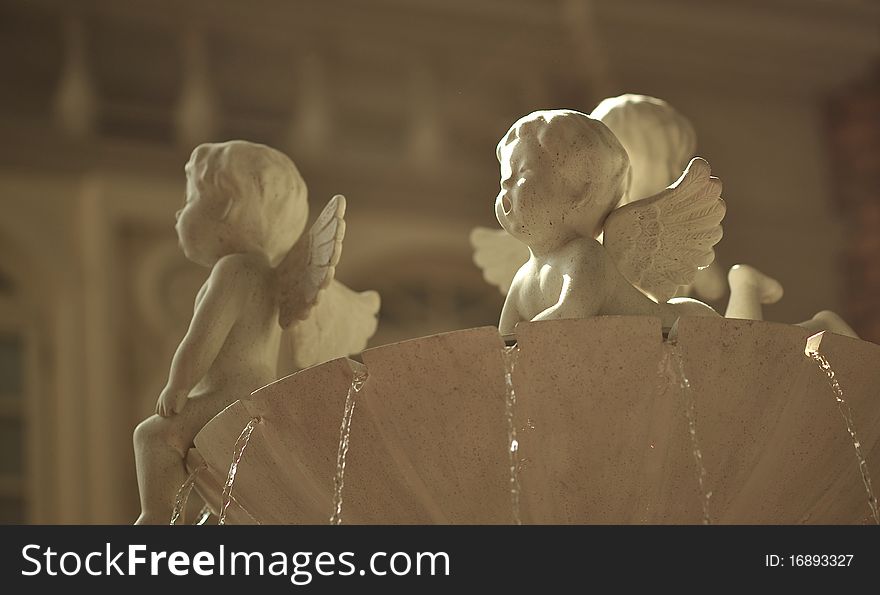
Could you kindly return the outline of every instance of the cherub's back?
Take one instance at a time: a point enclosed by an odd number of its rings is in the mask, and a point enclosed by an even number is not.
[[[638,315],[660,317],[665,326],[669,326],[681,315],[717,315],[714,311],[698,301],[685,299],[659,304],[648,297],[631,284],[622,274],[602,244],[591,238],[579,238],[569,242],[554,253],[543,258],[533,257],[518,271],[510,290],[511,306],[516,308],[519,320],[555,318],[587,317],[601,315]],[[503,321],[504,332],[512,332],[512,321]]]
[[[196,397],[217,392],[232,392],[239,398],[276,379],[278,355],[282,331],[278,323],[278,308],[275,272],[264,258],[258,255],[242,255],[237,265],[241,270],[236,279],[240,286],[227,288],[231,291],[243,291],[243,298],[234,323],[208,372],[192,391],[191,396]]]
[[[661,319],[663,326],[670,327],[680,316],[717,316],[716,312],[701,302],[687,298],[678,298],[662,303],[658,303],[646,295],[636,287],[621,273],[614,260],[604,247],[600,247],[595,252],[602,260],[605,277],[604,281],[607,293],[598,315],[625,315],[654,316]]]

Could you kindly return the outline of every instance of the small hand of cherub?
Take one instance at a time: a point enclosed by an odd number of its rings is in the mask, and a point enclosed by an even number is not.
[[[166,385],[158,399],[156,407],[156,414],[165,417],[170,417],[182,411],[186,404],[189,391],[179,389],[175,389],[169,385]]]

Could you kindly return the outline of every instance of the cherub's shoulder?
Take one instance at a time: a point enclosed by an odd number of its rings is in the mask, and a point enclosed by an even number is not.
[[[594,252],[602,250],[603,248],[602,244],[595,239],[588,237],[577,237],[568,242],[562,249],[567,251],[578,252]]]
[[[558,249],[553,255],[548,258],[549,262],[560,270],[584,274],[589,273],[598,273],[604,271],[609,262],[608,255],[602,244],[591,238],[576,238]]]
[[[602,244],[594,239],[580,237],[570,241],[556,251],[554,257],[575,262],[586,260],[595,262],[597,258],[601,258],[606,252]]]
[[[272,269],[267,259],[263,255],[252,253],[236,253],[227,255],[218,260],[211,272],[211,278],[221,282],[225,281],[246,280],[252,281],[267,276]]]
[[[518,293],[524,286],[528,286],[533,280],[537,276],[537,272],[539,268],[538,262],[533,258],[529,258],[526,262],[524,262],[516,272],[511,282],[509,293]]]

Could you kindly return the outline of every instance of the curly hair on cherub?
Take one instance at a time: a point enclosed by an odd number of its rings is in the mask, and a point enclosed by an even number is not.
[[[516,121],[497,146],[496,153],[501,162],[506,155],[506,146],[517,140],[528,152],[529,158],[538,160],[527,167],[530,177],[543,177],[555,180],[561,190],[560,195],[552,198],[566,200],[573,216],[585,215],[582,233],[592,236],[599,231],[595,228],[628,191],[631,179],[631,170],[627,152],[612,131],[603,123],[581,112],[563,109],[536,111]]]
[[[281,152],[265,145],[243,141],[231,141],[223,143],[206,143],[195,148],[185,168],[192,182],[196,184],[202,196],[209,196],[216,199],[220,218],[234,220],[240,236],[248,248],[264,253],[274,265],[289,251],[304,229],[308,215],[307,185],[292,160]]]

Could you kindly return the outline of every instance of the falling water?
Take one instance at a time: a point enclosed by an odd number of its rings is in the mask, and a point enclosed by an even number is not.
[[[190,494],[197,478],[201,471],[206,469],[206,464],[201,464],[192,471],[180,487],[177,493],[172,514],[169,525],[176,525],[182,514],[186,506]]]
[[[222,503],[219,516],[218,525],[224,525],[228,507],[232,500],[232,491],[239,464],[255,427],[260,421],[260,417],[254,417],[248,423],[242,431],[234,446],[232,463],[230,465],[227,477],[222,494]]]
[[[201,510],[196,520],[195,525],[205,525],[212,513],[210,507],[206,504]]]
[[[330,518],[330,525],[340,525],[342,521],[342,496],[344,484],[344,476],[347,454],[349,447],[351,425],[353,413],[356,404],[355,395],[363,388],[368,376],[366,372],[356,372],[353,377],[346,397],[343,416],[340,428],[336,471],[334,479],[334,488],[333,511]]]
[[[844,393],[837,380],[835,373],[827,359],[816,351],[807,350],[806,354],[814,360],[826,376],[834,394],[838,409],[843,417],[849,434],[852,440],[858,462],[862,480],[867,494],[868,504],[875,524],[880,524],[880,512],[878,512],[878,503],[873,491],[870,476],[866,459],[861,450],[861,444],[857,437],[854,425],[852,410],[844,399]]]
[[[514,419],[516,404],[516,396],[512,380],[512,376],[518,351],[516,345],[503,348],[503,357],[505,368],[505,381],[507,392],[505,412],[508,433],[509,481],[513,519],[515,525],[521,525],[519,497],[520,493],[519,474],[519,444]]]
[[[697,434],[695,403],[694,394],[684,370],[683,358],[679,346],[673,343],[669,343],[669,351],[664,356],[670,377],[678,383],[684,403],[685,413],[688,424],[688,432],[691,440],[693,456],[698,470],[698,484],[702,499],[703,525],[710,525],[709,505],[712,494],[707,487],[707,474],[702,455]],[[675,368],[672,367],[672,360],[675,360]]]

